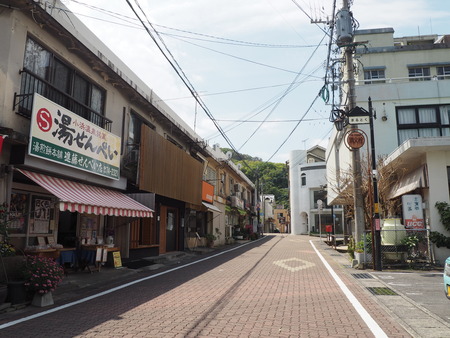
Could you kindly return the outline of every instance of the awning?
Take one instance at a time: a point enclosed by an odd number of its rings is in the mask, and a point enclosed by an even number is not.
[[[202,202],[202,203],[209,211],[213,211],[221,213],[222,211],[218,208],[212,204],[206,202]]]
[[[405,175],[398,183],[394,184],[389,194],[388,198],[391,199],[398,197],[405,194],[418,188],[424,188],[428,187],[427,172],[426,166],[424,165]]]
[[[59,207],[60,211],[67,211],[101,215],[133,217],[153,217],[153,210],[143,205],[120,192],[112,190],[66,180],[21,169],[17,170],[54,195],[59,199]]]

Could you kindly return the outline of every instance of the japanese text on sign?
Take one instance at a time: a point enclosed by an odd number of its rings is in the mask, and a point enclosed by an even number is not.
[[[45,98],[35,93],[31,123],[29,153],[31,155],[111,178],[120,179],[120,137],[117,136]]]
[[[424,224],[422,204],[422,199],[421,195],[403,195],[402,198],[403,210],[404,224],[407,229],[424,229]]]

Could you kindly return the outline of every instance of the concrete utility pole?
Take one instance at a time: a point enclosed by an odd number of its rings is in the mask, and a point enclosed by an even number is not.
[[[360,241],[365,229],[364,222],[364,202],[362,192],[361,158],[359,149],[357,149],[352,151],[352,174],[354,179],[353,190],[354,206],[355,238],[355,242]],[[345,49],[344,55],[347,72],[348,92],[348,99],[347,112],[356,107],[355,80],[353,57],[354,47],[353,43],[350,43],[344,47]],[[350,12],[348,0],[343,0],[343,9]],[[352,125],[352,129],[357,129],[359,125]]]

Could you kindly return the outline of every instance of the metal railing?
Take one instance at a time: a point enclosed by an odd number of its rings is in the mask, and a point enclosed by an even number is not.
[[[25,69],[20,71],[21,76],[22,74],[21,83],[20,94],[15,93],[13,109],[20,115],[31,118],[33,103],[33,96],[35,92],[60,105],[74,113],[111,132],[112,121],[95,111],[90,107],[76,100],[66,93],[60,90],[47,81],[39,77]]]

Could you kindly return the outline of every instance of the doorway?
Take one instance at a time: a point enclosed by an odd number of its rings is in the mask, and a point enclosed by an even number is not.
[[[178,234],[178,228],[179,220],[178,209],[173,207],[165,206],[161,206],[160,213],[160,248],[159,253],[162,254],[167,252],[176,251],[178,248],[178,240],[177,242]]]

